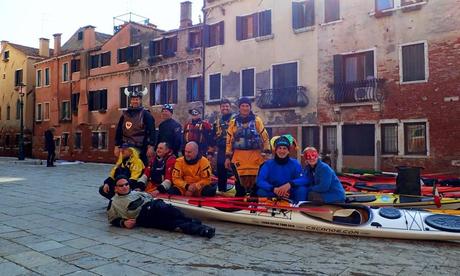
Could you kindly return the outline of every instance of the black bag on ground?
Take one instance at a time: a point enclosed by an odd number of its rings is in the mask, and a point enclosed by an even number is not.
[[[398,168],[397,166],[398,174],[396,181],[396,189],[395,193],[402,195],[409,195],[407,196],[400,196],[400,202],[415,202],[420,201],[420,198],[410,196],[421,196],[420,172],[422,168],[421,167],[417,167],[399,166]]]

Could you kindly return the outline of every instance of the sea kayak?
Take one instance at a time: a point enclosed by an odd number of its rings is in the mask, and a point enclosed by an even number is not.
[[[193,198],[169,196],[163,196],[163,200],[173,205],[189,215],[203,218],[207,218],[246,224],[322,233],[383,238],[426,240],[443,240],[460,241],[460,216],[433,213],[428,211],[422,210],[399,209],[391,207],[368,207],[361,205],[339,204],[331,204],[318,206],[307,202],[303,202],[295,205],[273,205],[262,203],[233,200],[229,201],[217,198]]]

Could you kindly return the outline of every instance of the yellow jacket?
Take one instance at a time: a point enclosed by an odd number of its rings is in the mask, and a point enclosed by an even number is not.
[[[256,130],[260,136],[261,141],[262,143],[262,147],[260,150],[264,152],[270,152],[270,149],[269,136],[264,126],[264,124],[261,118],[257,116],[255,116],[255,126]],[[238,127],[236,121],[236,120],[238,116],[234,118],[229,122],[229,126],[227,130],[226,149],[226,155],[232,155],[234,151],[233,146],[234,140],[234,136],[236,133],[238,129]],[[246,128],[248,127],[248,123],[244,123],[242,127]]]
[[[142,161],[139,156],[139,152],[134,148],[130,148],[132,152],[131,157],[125,162],[123,162],[123,158],[121,152],[118,159],[115,165],[112,169],[110,173],[110,177],[115,180],[115,173],[118,168],[125,169],[129,169],[130,173],[130,179],[135,180],[137,181],[138,179],[142,174],[144,169],[144,165]]]
[[[200,190],[205,186],[211,184],[211,176],[212,172],[210,164],[208,160],[204,156],[194,164],[187,164],[184,157],[179,157],[176,161],[172,174],[173,185],[181,190],[182,193],[185,193],[187,184],[198,184]]]

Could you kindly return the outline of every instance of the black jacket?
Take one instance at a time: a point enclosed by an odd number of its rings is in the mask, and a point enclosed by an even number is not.
[[[45,149],[48,151],[55,151],[55,146],[54,137],[53,133],[49,130],[46,130],[44,135],[45,137]]]
[[[161,142],[166,142],[170,145],[172,150],[173,150],[174,154],[178,155],[177,154],[181,148],[182,144],[182,127],[178,122],[171,118],[162,122],[159,126],[159,133],[157,141],[158,142],[157,144]]]

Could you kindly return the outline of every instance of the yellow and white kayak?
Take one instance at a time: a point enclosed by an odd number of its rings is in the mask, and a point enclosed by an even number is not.
[[[369,207],[361,205],[342,204],[314,205],[308,202],[303,202],[296,205],[273,205],[261,203],[253,203],[249,202],[241,203],[237,200],[231,201],[208,198],[166,197],[162,199],[178,208],[187,214],[197,217],[214,219],[239,223],[313,232],[358,236],[385,238],[426,240],[445,240],[460,241],[460,216],[441,214],[437,214],[424,210],[399,209],[391,207]]]

